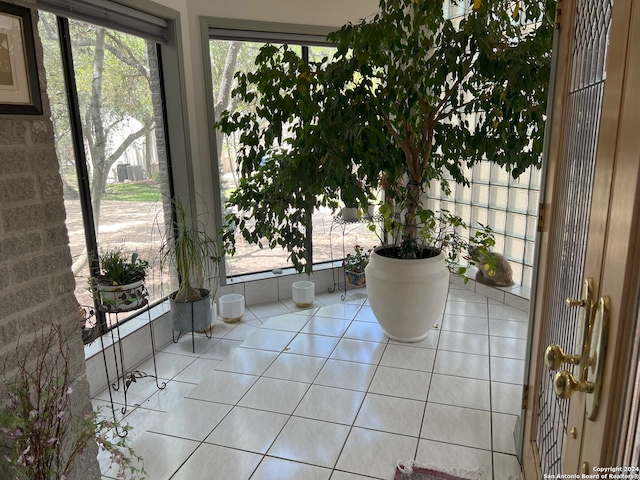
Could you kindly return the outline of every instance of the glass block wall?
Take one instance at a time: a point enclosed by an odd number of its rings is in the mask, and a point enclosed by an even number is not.
[[[466,172],[472,184],[467,187],[450,182],[451,193],[447,196],[439,185],[432,184],[427,193],[426,207],[435,210],[447,210],[460,216],[471,227],[471,233],[481,224],[491,227],[494,232],[496,244],[492,251],[503,254],[510,262],[513,272],[514,284],[531,288],[541,176],[540,170],[533,168],[529,169],[517,179],[512,178],[510,174],[500,167],[485,161],[476,165]]]
[[[505,169],[484,161],[467,170],[465,175],[471,182],[470,186],[466,187],[450,182],[451,194],[447,196],[438,185],[432,184],[426,193],[427,199],[425,206],[435,211],[445,209],[460,216],[471,227],[470,234],[481,224],[489,226],[493,229],[496,241],[493,251],[503,254],[509,261],[512,267],[514,284],[531,288],[541,177],[541,171],[532,167],[515,180]],[[460,1],[444,0],[445,16],[455,24],[471,11],[473,3]]]

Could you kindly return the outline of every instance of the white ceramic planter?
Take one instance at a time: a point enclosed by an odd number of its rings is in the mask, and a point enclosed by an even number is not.
[[[302,308],[311,306],[313,304],[315,296],[315,286],[314,282],[308,281],[297,281],[292,284],[292,298],[295,305]]]
[[[354,220],[358,219],[358,208],[356,207],[344,207],[342,211],[342,216],[344,220]]]
[[[243,295],[239,294],[227,294],[220,297],[218,301],[219,303],[219,313],[223,320],[228,323],[232,323],[237,322],[241,319],[245,312],[245,299]]]
[[[105,285],[97,284],[96,287],[98,291],[100,302],[107,312],[125,312],[137,309],[144,305],[146,297],[146,292],[143,281],[140,281],[124,285]]]
[[[385,257],[376,253],[380,247],[371,254],[369,263],[365,270],[369,303],[378,322],[388,337],[394,340],[404,342],[416,342],[424,339],[432,328],[441,318],[445,307],[449,284],[449,273],[442,253],[433,258],[408,260]]]

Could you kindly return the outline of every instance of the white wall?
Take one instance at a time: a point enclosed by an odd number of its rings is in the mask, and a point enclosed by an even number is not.
[[[200,17],[216,17],[335,27],[337,28],[350,21],[355,21],[370,16],[378,10],[378,0],[353,0],[349,3],[342,0],[303,1],[291,0],[154,0],[158,3],[180,12],[186,85],[185,86],[188,112],[189,132],[194,171],[194,181],[197,195],[210,204],[213,197],[211,164],[218,160],[210,158],[209,131],[212,126],[208,124],[205,100],[210,93],[205,88],[203,65],[203,54],[201,46]]]

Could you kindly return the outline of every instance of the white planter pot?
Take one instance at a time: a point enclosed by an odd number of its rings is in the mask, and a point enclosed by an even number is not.
[[[223,320],[228,323],[232,323],[237,322],[241,319],[245,312],[245,300],[243,295],[239,294],[227,294],[219,297],[219,313]]]
[[[131,311],[139,308],[144,305],[147,294],[142,279],[140,281],[124,285],[105,285],[97,284],[96,287],[98,291],[99,299],[106,311],[110,313]]]
[[[342,216],[344,220],[354,220],[358,219],[358,208],[356,207],[344,207],[342,211]]]
[[[405,342],[416,342],[424,339],[432,328],[441,318],[445,307],[449,284],[449,273],[442,253],[433,258],[409,260],[385,257],[377,253],[381,246],[371,254],[369,263],[365,270],[369,303],[378,322],[387,336],[393,340]]]
[[[295,305],[302,308],[312,306],[315,296],[315,286],[314,282],[308,281],[297,281],[292,284],[292,298]]]

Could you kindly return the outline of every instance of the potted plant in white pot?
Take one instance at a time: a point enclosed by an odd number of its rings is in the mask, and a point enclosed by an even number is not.
[[[396,219],[389,204],[383,204],[381,211],[387,236],[392,241],[374,250],[365,269],[369,302],[375,316],[387,336],[396,341],[413,342],[423,340],[444,310],[449,286],[449,271],[464,277],[468,266],[462,266],[465,260],[469,266],[476,265],[480,256],[486,257],[486,264],[480,267],[495,271],[497,259],[486,254],[495,243],[491,228],[482,225],[468,238],[463,234],[469,229],[461,218],[445,210],[437,213],[420,207],[417,212],[417,233],[414,241],[408,242],[404,237],[404,224]]]
[[[362,214],[359,208],[358,197],[361,191],[361,187],[353,181],[350,181],[341,186],[341,199],[344,204],[342,211],[342,216],[343,220],[348,221],[356,220],[360,218]]]
[[[171,230],[165,234],[160,250],[162,266],[170,265],[174,268],[178,278],[178,289],[169,295],[171,305],[170,314],[173,331],[190,332],[204,330],[212,325],[212,310],[215,291],[220,254],[217,239],[207,232],[202,221],[191,214],[190,205],[185,205],[176,197],[172,201],[176,217]]]
[[[89,289],[102,307],[104,311],[110,313],[131,311],[139,308],[144,305],[147,295],[144,282],[149,266],[149,262],[141,258],[137,252],[127,253],[123,247],[105,248],[98,256],[98,262],[100,271],[99,275],[89,278]]]
[[[546,0],[526,3],[485,0],[449,2],[464,9],[466,15],[453,21],[446,18],[442,0],[380,0],[380,11],[373,18],[346,25],[328,37],[338,48],[332,59],[306,63],[288,47],[265,46],[256,59],[256,72],[238,75],[236,94],[246,101],[259,100],[260,109],[223,114],[217,125],[224,133],[241,132],[239,163],[243,180],[229,200],[240,213],[226,216],[230,227],[225,236],[232,252],[236,229],[248,240],[287,247],[296,268],[310,270],[305,213],[320,206],[337,207],[344,184],[363,208],[381,183],[385,196],[380,212],[387,228],[398,234],[372,253],[367,272],[369,297],[374,313],[390,337],[413,342],[425,337],[445,302],[448,283],[447,259],[468,259],[469,241],[461,219],[446,212],[436,213],[423,208],[424,192],[436,182],[449,192],[449,180],[466,185],[465,169],[485,159],[505,167],[515,178],[532,165],[540,166],[553,31],[554,1]],[[490,230],[474,224],[469,239],[485,250],[492,244]],[[399,289],[418,284],[422,276],[438,278],[435,286],[421,285],[403,295],[391,284],[399,279]],[[412,333],[394,333],[390,326],[417,319],[421,322]],[[372,291],[380,281],[391,295],[378,303]],[[427,306],[419,303],[425,290],[434,291],[438,301]],[[437,274],[423,273],[422,263],[437,263]],[[466,266],[450,263],[455,272],[463,274]],[[395,272],[379,273],[388,265],[399,265]],[[453,232],[449,240],[437,241],[445,231]]]

